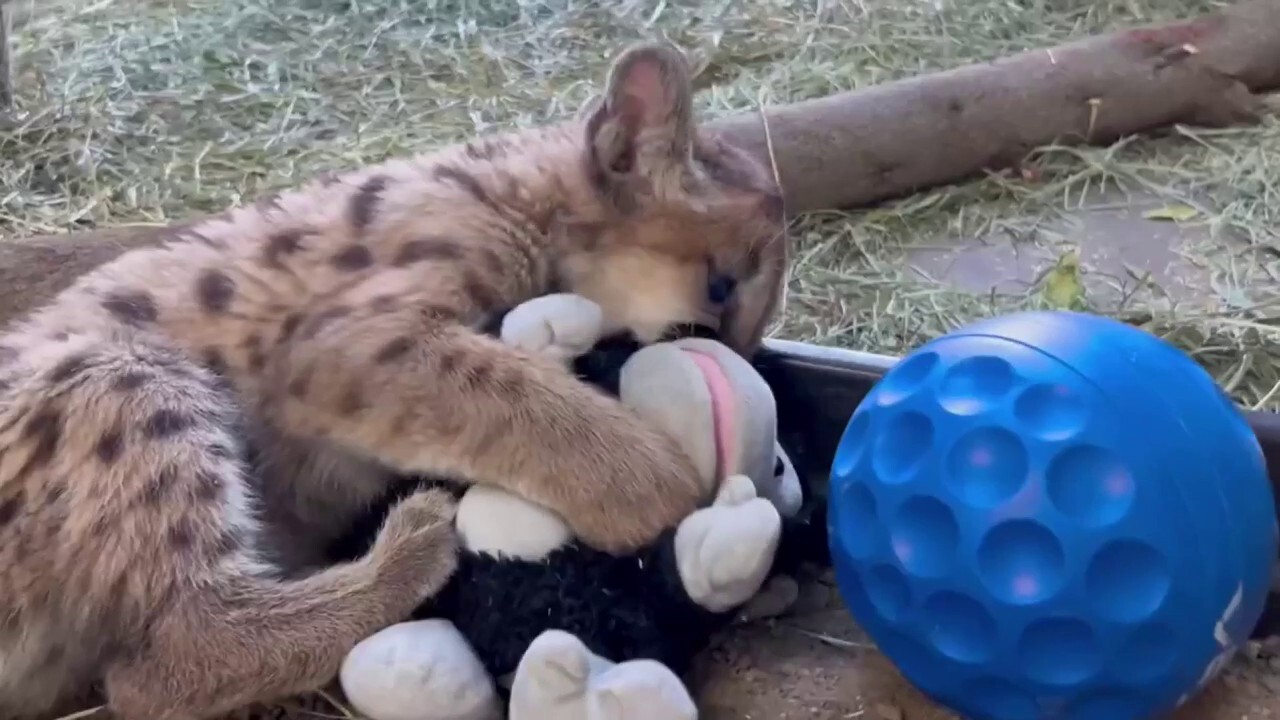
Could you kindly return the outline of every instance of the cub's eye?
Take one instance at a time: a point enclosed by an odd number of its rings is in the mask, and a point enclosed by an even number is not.
[[[785,471],[785,464],[781,457],[777,457],[775,460],[774,473],[774,477],[779,477],[783,475]]]
[[[736,287],[737,281],[733,277],[723,274],[712,274],[709,279],[707,290],[707,296],[710,302],[714,304],[719,305],[726,303],[729,299]]]

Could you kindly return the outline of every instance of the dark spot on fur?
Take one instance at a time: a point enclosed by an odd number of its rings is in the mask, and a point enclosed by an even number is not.
[[[34,445],[23,469],[19,474],[25,474],[31,470],[48,464],[56,454],[61,440],[63,429],[63,419],[61,411],[51,408],[44,408],[32,416],[24,426],[22,433],[24,439],[34,441]]]
[[[306,321],[301,329],[299,336],[301,340],[308,340],[313,338],[329,323],[350,314],[351,308],[339,305],[327,309],[313,316]]]
[[[463,275],[463,289],[466,296],[472,299],[481,310],[490,311],[502,304],[499,293],[488,280],[469,268]]]
[[[113,464],[120,456],[123,450],[124,443],[123,438],[123,434],[120,428],[116,427],[108,431],[100,438],[95,447],[95,452],[100,461],[106,464]]]
[[[152,414],[145,423],[143,429],[145,435],[152,439],[160,439],[173,436],[193,426],[196,420],[191,415],[168,409],[161,409]]]
[[[367,408],[367,402],[364,397],[363,390],[358,384],[354,383],[346,388],[339,400],[337,410],[340,415],[347,416],[354,415]]]
[[[212,372],[217,375],[224,376],[228,373],[229,369],[227,362],[220,350],[210,347],[203,350],[203,364]]]
[[[277,342],[283,343],[288,341],[296,331],[302,320],[302,315],[298,313],[290,313],[282,322],[279,335]]]
[[[453,261],[460,260],[463,256],[462,250],[455,242],[442,238],[423,238],[407,242],[399,248],[393,260],[393,266],[402,267],[419,262],[435,260],[442,261]]]
[[[225,273],[219,270],[210,269],[204,271],[200,276],[196,285],[197,299],[204,310],[210,313],[222,313],[228,310],[235,293],[236,287],[235,281]]]
[[[433,173],[436,179],[452,184],[468,193],[474,200],[491,208],[497,208],[497,204],[494,199],[484,187],[477,178],[461,169],[450,165],[440,165],[434,169]]]
[[[0,345],[0,366],[6,365],[16,360],[19,356],[18,350],[9,346],[4,345]]]
[[[256,372],[261,372],[265,367],[267,359],[263,349],[263,345],[261,336],[257,334],[252,334],[245,339],[243,345],[248,355],[247,362],[250,370]]]
[[[43,502],[47,506],[52,506],[61,502],[64,498],[66,494],[66,488],[60,484],[55,484],[47,487],[45,493]],[[52,527],[50,528],[50,535],[56,534]]]
[[[50,339],[55,342],[66,342],[69,338],[69,333],[65,331],[58,331],[50,334]]]
[[[401,336],[390,341],[383,346],[375,356],[375,362],[382,364],[386,364],[399,360],[409,353],[415,343],[412,338],[405,336]]]
[[[296,398],[302,398],[308,393],[312,377],[314,370],[310,366],[302,370],[290,380],[287,390],[290,395]]]
[[[190,549],[195,544],[196,534],[189,521],[182,520],[170,527],[168,534],[168,539],[171,546],[176,549],[182,551]]]
[[[279,268],[283,266],[283,258],[300,250],[303,233],[297,230],[286,230],[274,234],[269,237],[263,251],[264,262],[271,267]]]
[[[964,110],[964,105],[958,98],[950,98],[947,103],[947,111],[954,114],[961,114]]]
[[[384,295],[376,297],[372,302],[371,306],[374,311],[381,313],[391,312],[397,309],[398,305],[398,298],[393,295]]]
[[[195,478],[197,498],[204,501],[209,502],[218,500],[221,496],[223,488],[223,482],[221,477],[215,472],[207,468],[198,471]]]
[[[22,504],[22,497],[19,495],[9,498],[0,504],[0,526],[7,524],[15,518]]]
[[[442,349],[439,358],[441,374],[451,374],[457,369],[460,363],[460,358],[457,352],[445,349]]]
[[[166,465],[158,472],[144,485],[142,499],[145,504],[152,506],[161,504],[168,492],[177,481],[178,473],[175,467],[171,465]]]
[[[138,326],[155,322],[158,318],[158,309],[152,295],[144,291],[113,291],[106,296],[102,302],[102,307],[122,322],[134,326]]]
[[[480,255],[482,264],[485,270],[490,276],[497,277],[505,276],[506,272],[502,259],[494,249],[486,247],[482,249]]]
[[[382,192],[388,183],[388,177],[381,175],[376,175],[366,180],[357,190],[351,199],[349,209],[349,216],[352,226],[358,230],[362,230],[366,228],[372,223],[374,214]]]
[[[53,383],[61,383],[67,381],[83,372],[88,368],[90,357],[87,353],[77,353],[68,356],[58,363],[49,373],[48,380]]]
[[[359,244],[353,244],[346,247],[333,256],[330,260],[331,265],[338,270],[350,272],[365,269],[373,265],[373,256],[371,252],[366,246]]]
[[[113,387],[118,390],[129,391],[137,390],[154,377],[147,373],[135,370],[129,370],[119,375],[113,383]]]
[[[494,364],[487,358],[477,356],[466,370],[465,377],[465,382],[469,387],[477,389],[494,385],[495,368]]]

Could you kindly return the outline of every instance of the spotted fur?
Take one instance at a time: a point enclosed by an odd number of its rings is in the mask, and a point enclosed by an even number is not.
[[[121,720],[192,720],[324,684],[356,641],[405,616],[446,581],[456,565],[452,496],[437,490],[413,495],[396,506],[368,555],[337,567],[318,564],[324,547],[401,474],[434,474],[496,484],[561,513],[580,537],[605,552],[645,545],[701,502],[697,473],[675,443],[546,359],[507,348],[483,332],[496,312],[552,290],[576,291],[599,302],[611,324],[649,341],[690,322],[711,325],[744,354],[755,348],[780,299],[787,252],[778,191],[763,165],[694,126],[689,70],[677,50],[643,45],[619,57],[602,98],[584,120],[470,143],[321,180],[178,231],[159,247],[135,250],[91,273],[0,336],[0,718],[27,717],[64,709],[96,682]]]

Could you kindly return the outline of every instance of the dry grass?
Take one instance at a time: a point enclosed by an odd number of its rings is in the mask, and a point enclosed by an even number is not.
[[[1214,7],[1205,0],[610,0],[12,0],[23,13],[17,48],[18,112],[0,123],[0,235],[11,238],[101,224],[153,222],[221,208],[329,169],[350,167],[500,128],[542,123],[569,114],[601,77],[610,55],[625,41],[664,34],[692,51],[701,66],[702,108],[715,114],[792,101],[992,57],[1126,24],[1196,14]],[[946,288],[911,266],[914,253],[941,237],[1008,235],[1020,242],[1056,248],[1072,242],[1052,225],[1099,191],[1140,191],[1192,206],[1207,239],[1184,252],[1212,278],[1201,303],[1178,304],[1147,283],[1118,304],[1094,308],[1145,324],[1189,349],[1245,403],[1277,407],[1280,288],[1280,123],[1273,118],[1260,127],[1218,132],[1180,130],[1171,137],[1082,150],[1047,148],[1038,154],[1035,178],[999,176],[859,212],[817,214],[801,219],[789,314],[779,331],[788,337],[898,354],[971,318],[1047,302],[1037,286],[1020,293],[969,293]],[[271,711],[266,717],[343,717],[323,702],[319,708]]]
[[[1129,23],[1190,15],[1213,8],[1206,0],[909,0],[704,0],[698,3],[543,0],[426,0],[65,0],[36,11],[19,37],[20,112],[0,138],[0,233],[18,236],[102,223],[153,222],[235,203],[326,169],[348,167],[502,128],[546,122],[571,112],[599,79],[611,53],[624,41],[664,34],[692,51],[701,65],[702,109],[715,114],[812,97],[1039,46]],[[1146,324],[1192,351],[1243,401],[1254,405],[1276,394],[1277,213],[1276,170],[1280,126],[1273,120],[1258,128],[1213,133],[1185,131],[1175,137],[1090,150],[1044,149],[1036,181],[999,176],[869,210],[804,217],[790,313],[780,332],[791,337],[898,354],[973,317],[1044,303],[1039,292],[977,294],[952,290],[910,267],[914,252],[939,238],[1010,234],[1021,243],[1054,246],[1071,242],[1048,225],[1099,190],[1138,190],[1193,205],[1209,240],[1185,251],[1213,277],[1207,302],[1185,308],[1148,286],[1119,305],[1094,309]]]

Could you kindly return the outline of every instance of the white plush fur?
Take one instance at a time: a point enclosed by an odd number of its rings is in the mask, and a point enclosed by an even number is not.
[[[698,713],[696,706],[679,678],[662,664],[648,660],[637,660],[616,664],[593,653],[572,634],[553,630],[544,633],[534,640],[517,669],[511,692],[509,720],[696,720]]]
[[[528,561],[538,561],[556,549],[568,543],[572,538],[570,530],[560,517],[548,510],[494,487],[477,485],[469,488],[459,503],[454,521],[464,547],[470,551]]]
[[[395,624],[363,640],[345,657],[338,677],[348,702],[363,715],[374,720],[502,720],[502,711],[490,677],[464,637],[448,620],[431,619]]]

